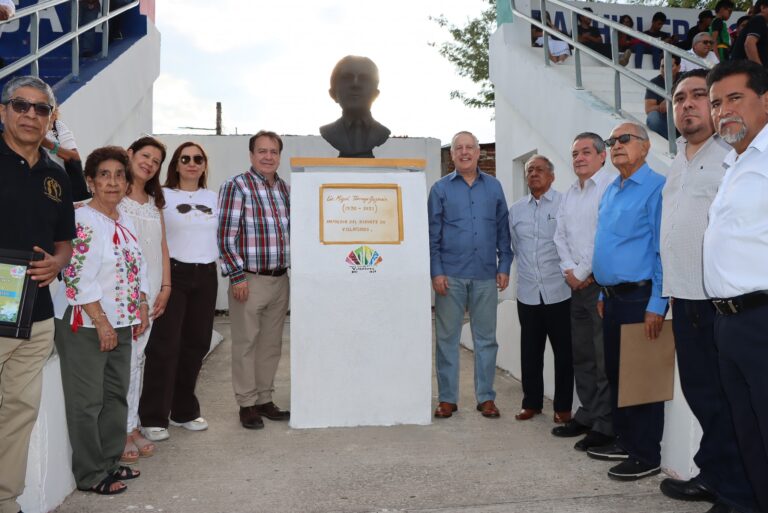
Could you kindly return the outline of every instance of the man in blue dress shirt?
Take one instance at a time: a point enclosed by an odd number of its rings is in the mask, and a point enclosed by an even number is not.
[[[570,422],[574,382],[570,327],[570,306],[571,292],[560,269],[560,259],[554,241],[562,195],[551,187],[555,178],[554,167],[550,159],[542,155],[533,155],[525,164],[526,179],[530,194],[515,202],[510,209],[509,218],[513,253],[517,262],[517,308],[521,331],[521,376],[523,391],[522,410],[514,417],[521,421],[529,419],[542,411],[544,390],[543,371],[546,341],[549,337],[554,356],[554,372],[555,384],[553,421],[557,423]]]
[[[634,480],[660,473],[660,444],[663,432],[664,404],[660,402],[617,408],[621,324],[644,323],[646,337],[651,341],[657,338],[661,330],[667,303],[662,296],[662,270],[660,256],[661,192],[666,179],[649,168],[645,160],[651,145],[644,126],[633,123],[623,123],[615,128],[605,143],[611,150],[611,161],[620,174],[607,188],[600,203],[593,258],[593,274],[602,291],[598,309],[603,318],[606,373],[610,384],[616,442],[610,445],[592,448],[587,451],[589,456],[598,459],[623,461],[608,471],[609,477],[620,480]]]
[[[459,132],[452,139],[451,154],[456,170],[435,183],[431,189],[428,202],[431,277],[435,292],[436,344],[436,365],[439,395],[435,418],[448,418],[458,409],[459,359],[459,345],[464,313],[468,308],[473,339],[475,363],[475,391],[478,411],[485,417],[494,418],[500,415],[495,403],[494,381],[497,351],[496,326],[498,291],[507,288],[512,258],[507,206],[500,182],[493,177],[480,171],[478,167],[480,149],[478,139],[470,132]]]

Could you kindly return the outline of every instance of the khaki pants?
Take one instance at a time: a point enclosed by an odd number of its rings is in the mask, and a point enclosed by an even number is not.
[[[249,293],[247,301],[243,303],[235,300],[230,287],[229,294],[229,308],[231,324],[232,348],[232,380],[236,401],[241,408],[271,402],[274,389],[274,379],[281,355],[283,326],[289,305],[289,282],[287,274],[277,277],[256,275],[248,273],[246,276]]]
[[[0,338],[0,513],[18,513],[21,509],[15,500],[24,490],[30,435],[37,417],[40,403],[42,386],[42,370],[52,350],[54,330],[54,319],[34,323],[30,339]]]

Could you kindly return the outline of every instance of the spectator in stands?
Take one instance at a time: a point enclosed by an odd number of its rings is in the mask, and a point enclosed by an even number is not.
[[[147,297],[151,307],[149,321],[153,321],[164,313],[171,291],[170,265],[166,241],[162,211],[165,205],[165,201],[158,175],[166,154],[165,146],[154,137],[144,136],[133,142],[128,150],[133,181],[131,189],[120,204],[120,213],[132,221],[136,229],[145,263],[148,280]],[[147,331],[135,340],[131,347],[132,351],[128,397],[127,432],[123,462],[129,463],[134,462],[140,457],[151,456],[155,448],[151,436],[139,430],[138,410],[145,358],[144,352],[151,329],[151,324]]]
[[[0,0],[0,21],[4,21],[12,18],[15,14],[15,5],[13,0]]]
[[[577,40],[581,43],[610,59],[612,55],[611,48],[609,44],[603,42],[601,34],[590,18],[579,15],[578,18],[579,24],[577,28]],[[585,11],[593,12],[591,8],[587,7],[586,6]]]
[[[616,127],[605,142],[610,149],[612,165],[621,173],[607,188],[600,201],[594,247],[593,264],[594,279],[602,286],[601,298],[597,305],[598,313],[602,315],[606,372],[610,386],[616,442],[610,445],[588,449],[587,454],[594,459],[621,462],[608,471],[609,478],[626,481],[639,479],[660,473],[661,445],[664,423],[664,402],[657,402],[634,406],[618,407],[618,397],[621,325],[643,322],[647,340],[650,344],[660,335],[668,301],[662,297],[662,271],[659,253],[659,233],[661,218],[661,191],[666,179],[651,169],[645,160],[651,145],[646,128],[637,123],[625,122]]]
[[[65,124],[61,121],[58,108],[53,112],[53,121],[44,141],[42,146],[48,150],[51,158],[65,169],[72,185],[72,194],[74,202],[81,201],[92,197],[88,191],[83,173],[81,158],[77,149],[77,145],[73,134]]]
[[[667,121],[667,101],[662,97],[647,88],[645,98],[645,111],[647,115],[646,122],[648,128],[660,134],[663,138],[668,138]],[[661,64],[659,75],[649,81],[662,89],[665,89],[664,70],[663,63]],[[672,72],[673,82],[677,78],[680,68],[680,56],[672,56],[673,63]]]
[[[702,32],[694,36],[692,47],[689,53],[702,59],[708,63],[710,68],[717,64],[719,61],[717,56],[712,49],[714,45],[714,40],[708,32]],[[694,69],[700,69],[703,67],[693,62],[683,58],[680,67],[680,74]]]
[[[732,53],[732,60],[749,60],[754,62],[763,66],[768,66],[768,0],[757,0],[753,7],[758,11],[740,32],[739,38],[734,45]]]
[[[565,42],[555,36],[550,34],[548,38],[549,57],[552,62],[557,63],[563,63],[570,55],[570,46]],[[543,47],[544,40],[543,31],[537,27],[532,26],[532,34],[534,46]],[[554,28],[549,12],[547,12],[546,19],[547,27]],[[540,16],[538,13],[534,17],[540,20]]]
[[[741,16],[736,22],[730,30],[729,28],[730,35],[730,39],[732,43],[732,47],[738,39],[741,32],[746,26],[751,18],[750,16]]]
[[[163,191],[166,202],[164,215],[171,266],[171,279],[172,291],[164,315],[155,320],[146,351],[146,364],[139,413],[144,431],[152,433],[155,440],[168,437],[168,425],[180,426],[191,431],[207,430],[208,424],[200,413],[200,406],[195,394],[196,381],[204,358],[210,348],[218,283],[216,262],[218,251],[216,235],[218,224],[217,194],[206,188],[208,165],[208,159],[202,147],[191,141],[178,146],[171,159]]]
[[[661,30],[668,21],[666,15],[662,12],[658,12],[653,15],[651,29],[644,31],[644,34],[670,44],[675,44],[677,37]],[[635,68],[642,68],[643,56],[647,53],[652,54],[653,68],[659,69],[663,52],[658,48],[638,40],[633,49],[635,56]]]
[[[715,19],[710,26],[709,30],[715,42],[715,49],[718,55],[719,61],[723,61],[729,58],[731,47],[731,41],[726,22],[730,17],[734,9],[735,5],[731,0],[719,0],[715,7]]]
[[[70,191],[65,174],[40,148],[56,104],[53,90],[37,77],[22,76],[10,79],[3,88],[0,109],[0,121],[5,126],[0,135],[0,189],[4,200],[0,202],[0,216],[7,221],[0,232],[0,248],[39,253],[44,259],[30,263],[31,285],[39,287],[32,311],[32,326],[30,339],[0,337],[0,451],[0,513],[14,513],[21,511],[15,499],[24,491],[30,435],[38,415],[42,388],[42,370],[52,350],[54,334],[53,307],[48,286],[67,263],[72,253],[71,241],[75,234],[74,216]]]
[[[127,490],[123,480],[139,478],[140,472],[119,464],[124,445],[132,339],[142,334],[148,327],[147,281],[144,260],[134,225],[118,208],[132,181],[128,155],[121,147],[104,147],[93,151],[86,161],[85,176],[94,197],[87,205],[75,211],[76,230],[70,264],[63,270],[64,286],[59,287],[55,298],[56,328],[56,347],[59,355],[69,437],[72,448],[72,469],[78,489],[104,495],[118,494]]]
[[[632,48],[636,42],[636,39],[630,35],[622,32],[618,32],[618,46],[621,53],[622,54],[619,59],[619,63],[625,67],[628,63],[632,52]],[[634,28],[634,23],[632,17],[626,14],[619,17],[619,23],[628,27],[629,28]]]
[[[99,0],[79,0],[79,27],[95,20],[101,15],[101,5]],[[94,28],[86,32],[80,36],[80,52],[82,57],[91,57],[97,54],[97,36]]]
[[[122,31],[122,19],[125,15],[125,13],[114,17],[109,20],[109,41],[121,40],[125,37]],[[132,0],[109,0],[109,11],[111,12],[121,8],[128,4]]]
[[[686,39],[679,44],[680,48],[688,50],[692,48],[694,36],[702,32],[708,32],[710,26],[714,18],[712,11],[707,9],[699,13],[697,24],[690,29],[689,30],[686,35]]]

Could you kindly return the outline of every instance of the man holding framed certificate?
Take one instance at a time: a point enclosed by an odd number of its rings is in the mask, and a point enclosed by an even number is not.
[[[40,146],[49,128],[55,104],[53,92],[46,83],[35,77],[24,76],[12,79],[3,88],[0,103],[0,119],[5,129],[0,135],[0,218],[6,220],[0,234],[0,284],[0,307],[4,314],[1,324],[5,329],[14,324],[19,331],[0,330],[0,463],[0,513],[16,513],[21,510],[15,500],[23,492],[30,434],[37,417],[42,387],[42,369],[52,349],[54,332],[53,307],[48,286],[72,256],[71,240],[75,237],[74,215],[69,180],[62,168],[51,161]],[[37,294],[32,303],[28,334],[24,332],[24,300],[35,287]],[[27,252],[27,262],[13,260],[20,252]]]

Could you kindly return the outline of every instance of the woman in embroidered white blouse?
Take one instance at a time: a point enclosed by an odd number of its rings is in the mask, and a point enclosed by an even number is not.
[[[79,489],[105,495],[120,493],[126,490],[123,480],[137,478],[140,472],[120,465],[124,442],[132,340],[146,331],[149,321],[149,306],[147,300],[147,281],[143,258],[132,223],[118,211],[117,206],[125,195],[131,180],[126,151],[115,146],[96,149],[86,160],[85,177],[94,199],[87,205],[76,210],[76,238],[72,241],[73,253],[70,263],[63,271],[64,286],[59,288],[54,302],[56,322],[56,347],[59,354],[68,428],[72,449],[72,469]]]

